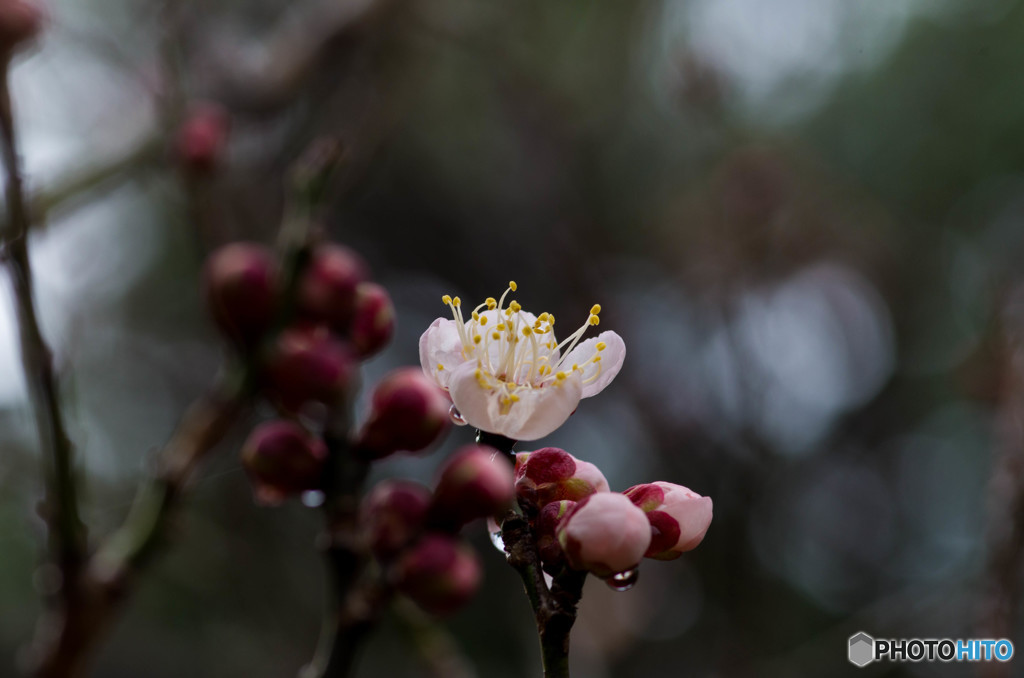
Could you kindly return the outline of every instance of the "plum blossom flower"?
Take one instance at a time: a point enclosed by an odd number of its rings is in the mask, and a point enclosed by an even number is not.
[[[686,487],[668,482],[657,482],[633,486],[623,493],[646,514],[651,526],[652,538],[645,557],[663,560],[673,560],[684,552],[694,549],[701,543],[712,521],[713,507],[711,498],[702,496]]]
[[[552,432],[565,422],[583,398],[595,395],[604,389],[619,372],[625,355],[625,345],[620,336],[610,330],[581,342],[588,328],[599,324],[600,305],[594,305],[583,325],[560,342],[554,336],[554,315],[546,312],[536,315],[524,310],[515,299],[505,306],[506,296],[518,288],[513,280],[500,299],[488,298],[464,317],[460,297],[443,296],[442,300],[452,311],[452,319],[437,318],[421,337],[419,347],[422,370],[448,392],[455,406],[468,423],[479,429],[515,440],[535,440]]]

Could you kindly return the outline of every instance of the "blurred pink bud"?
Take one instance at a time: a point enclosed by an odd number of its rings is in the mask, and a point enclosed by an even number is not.
[[[326,324],[339,333],[347,333],[354,312],[357,286],[368,276],[367,266],[358,254],[346,247],[335,244],[326,244],[316,248],[299,284],[297,304],[299,311],[303,316]]]
[[[638,485],[630,488],[623,493],[646,514],[651,526],[652,538],[645,556],[662,560],[670,560],[678,557],[683,552],[694,549],[704,538],[712,519],[712,499],[704,497],[683,486],[659,481],[654,483]]]
[[[442,469],[435,492],[431,518],[436,524],[457,528],[475,519],[495,515],[512,506],[514,498],[514,477],[511,464],[491,447],[473,444],[462,447],[453,454]]]
[[[600,470],[593,464],[579,460],[563,450],[550,447],[531,452],[525,452],[516,454],[516,490],[519,496],[540,507],[554,501],[565,500],[578,501],[596,492],[609,492],[609,485]]]
[[[307,402],[320,402],[329,405],[337,403],[346,392],[357,368],[357,363],[350,349],[334,337],[324,326],[297,326],[286,329],[279,337],[267,361],[266,373],[270,394],[285,410],[296,411]]]
[[[450,404],[443,392],[417,368],[400,368],[386,375],[377,385],[372,396],[370,414],[359,435],[355,448],[364,458],[378,459],[398,451],[414,452],[427,448],[440,438],[450,424],[449,410]]]
[[[646,553],[651,540],[651,528],[643,511],[638,508],[625,496],[619,493],[601,492],[589,496],[578,502],[562,520],[557,529],[558,539],[569,563],[574,569],[585,569],[602,578],[634,568]]]
[[[23,0],[4,0],[0,5],[0,52],[5,56],[9,56],[37,36],[43,29],[47,18],[46,13],[41,3]]]
[[[317,489],[320,485],[323,465],[328,453],[323,441],[311,435],[298,424],[284,420],[276,420],[262,424],[253,430],[243,446],[242,462],[253,484],[257,500],[267,504],[276,504],[288,497],[307,490]]]
[[[237,242],[223,246],[210,255],[205,266],[205,288],[206,298],[213,317],[220,330],[231,339],[245,346],[251,346],[258,342],[271,327],[277,311],[278,293],[278,268],[275,256],[270,249],[260,244],[245,242]]]
[[[428,612],[438,615],[450,614],[467,603],[477,591],[481,578],[481,570],[477,555],[473,549],[451,536],[439,534],[428,534],[414,547],[403,555],[397,567],[397,588]]]
[[[389,479],[378,483],[363,501],[361,509],[362,516],[361,520],[369,536],[371,549],[378,558],[390,558],[398,554],[402,549],[419,536],[425,522],[431,499],[431,493],[425,486],[409,481]]]
[[[210,103],[197,104],[188,114],[179,129],[176,141],[176,150],[181,163],[185,169],[195,172],[208,172],[216,166],[222,157],[227,143],[230,119],[226,110],[218,105]]]
[[[557,531],[561,522],[569,513],[576,503],[567,499],[546,504],[536,517],[534,527],[537,539],[538,549],[544,569],[552,575],[556,574],[565,564],[564,554],[558,539]]]
[[[389,295],[382,286],[371,282],[362,282],[356,289],[354,314],[350,329],[350,340],[361,358],[365,359],[377,353],[385,347],[393,335],[395,323],[395,311]]]

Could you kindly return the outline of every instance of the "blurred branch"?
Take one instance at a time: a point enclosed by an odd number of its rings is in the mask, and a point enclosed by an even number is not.
[[[73,597],[86,546],[84,528],[79,517],[73,463],[73,451],[62,414],[51,352],[42,335],[36,314],[31,269],[27,246],[30,218],[24,195],[8,81],[7,63],[0,73],[0,150],[6,173],[7,222],[2,231],[2,240],[16,306],[21,338],[21,356],[36,422],[46,474],[46,521],[49,526],[52,556],[62,575],[61,597],[66,601]]]
[[[476,678],[476,674],[469,661],[461,651],[455,638],[443,627],[431,619],[408,600],[401,600],[394,607],[397,619],[407,631],[423,663],[427,674],[433,678]]]
[[[155,475],[141,490],[127,520],[99,549],[82,573],[79,594],[74,604],[52,612],[40,621],[32,652],[32,674],[38,678],[66,678],[80,675],[88,658],[98,639],[107,631],[120,605],[126,598],[130,584],[145,566],[175,513],[180,499],[197,465],[221,439],[244,406],[252,387],[248,370],[244,376],[220,382],[211,392],[188,409],[174,434],[158,455]]]
[[[261,61],[266,65],[260,69],[237,68],[240,58],[221,58],[217,60],[222,66],[212,87],[217,99],[222,101],[234,111],[255,114],[269,114],[291,103],[299,89],[335,49],[358,35],[396,0],[350,0],[346,2],[327,0],[315,5],[304,13],[295,15],[294,20],[282,22],[276,33],[267,39],[266,58]],[[231,70],[223,69],[228,65],[233,65]]]

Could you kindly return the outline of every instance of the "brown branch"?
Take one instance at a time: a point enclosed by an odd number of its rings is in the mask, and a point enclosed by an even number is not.
[[[42,335],[35,310],[32,276],[27,246],[30,218],[24,195],[8,81],[8,71],[6,62],[0,72],[0,151],[6,172],[7,223],[2,238],[16,306],[21,336],[21,356],[46,471],[46,521],[49,526],[51,557],[60,570],[62,578],[60,596],[66,600],[72,598],[85,552],[85,532],[78,513],[77,491],[73,465],[73,450],[64,421],[51,352]]]

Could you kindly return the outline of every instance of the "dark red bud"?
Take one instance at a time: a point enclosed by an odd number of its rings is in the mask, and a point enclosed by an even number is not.
[[[362,523],[369,537],[371,549],[378,558],[387,559],[393,557],[418,536],[425,522],[432,494],[426,487],[410,481],[396,480],[386,480],[377,484],[362,503]]]
[[[178,132],[176,143],[176,150],[181,163],[187,170],[200,173],[209,172],[218,164],[222,157],[227,144],[230,122],[228,112],[217,104],[204,103],[195,106],[187,115]]]
[[[356,447],[360,454],[367,458],[378,459],[398,451],[414,452],[427,448],[440,438],[450,424],[449,410],[450,404],[443,391],[418,368],[401,368],[386,375],[374,390],[369,417],[360,434]]]
[[[397,588],[428,612],[438,615],[450,614],[467,603],[478,589],[481,577],[481,570],[477,555],[469,546],[448,535],[428,534],[401,558],[397,570]]]
[[[278,295],[278,269],[275,257],[271,250],[259,244],[246,242],[237,242],[223,246],[210,255],[205,266],[205,284],[206,298],[213,317],[220,330],[228,337],[244,346],[251,346],[257,343],[272,326],[277,311]]]
[[[535,531],[537,538],[538,551],[542,561],[543,569],[554,576],[566,565],[565,557],[557,535],[557,529],[563,518],[567,516],[576,503],[568,500],[563,500],[550,503],[543,507],[535,520]]]
[[[6,0],[0,3],[0,55],[8,57],[21,47],[36,37],[42,30],[46,22],[46,12],[40,3],[26,0]]]
[[[377,353],[385,347],[393,335],[395,323],[395,311],[389,295],[383,287],[371,282],[363,282],[357,287],[354,314],[350,329],[350,340],[361,358],[367,358]]]
[[[327,244],[316,248],[306,269],[303,273],[299,286],[297,303],[300,314],[309,319],[326,324],[339,333],[347,332],[355,311],[357,288],[368,276],[367,266],[355,252],[341,245]]]
[[[263,503],[276,504],[288,497],[304,491],[319,488],[324,461],[327,456],[327,449],[322,440],[311,435],[303,428],[294,422],[283,420],[275,420],[260,425],[251,433],[243,447],[242,462],[254,486],[257,500]]]
[[[266,365],[266,376],[269,389],[268,395],[287,411],[297,411],[306,402],[318,402],[330,405],[338,402],[347,391],[357,369],[357,362],[349,347],[337,340],[325,327],[297,326],[285,330],[279,337]]]
[[[435,492],[433,505],[431,509],[431,519],[435,524],[456,529],[471,520],[495,515],[510,507],[514,499],[514,479],[512,467],[503,456],[496,454],[496,450],[487,446],[473,444],[464,446],[455,452],[442,469]]]

